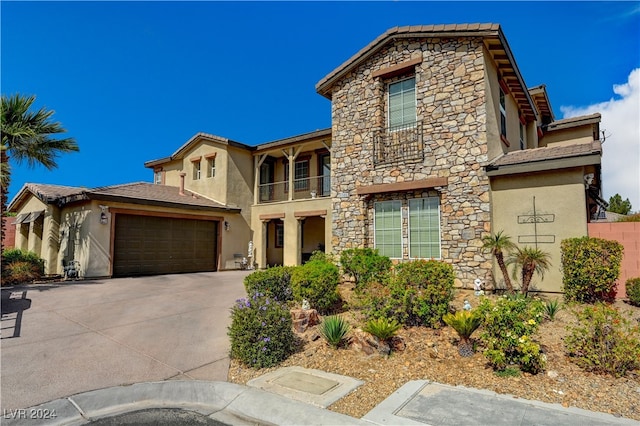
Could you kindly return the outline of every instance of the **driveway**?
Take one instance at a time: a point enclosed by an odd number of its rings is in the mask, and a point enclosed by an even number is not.
[[[227,327],[230,323],[230,308],[236,299],[245,296],[243,281],[246,271],[218,272],[82,281],[18,287],[2,291],[1,376],[1,410],[12,410],[33,406],[50,400],[78,393],[112,386],[159,380],[199,380],[226,381],[229,366]]]

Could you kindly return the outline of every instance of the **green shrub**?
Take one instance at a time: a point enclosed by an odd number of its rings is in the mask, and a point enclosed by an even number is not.
[[[291,284],[291,275],[294,267],[286,266],[277,266],[267,269],[253,272],[245,277],[244,283],[247,294],[260,293],[283,302],[289,301],[293,299]]]
[[[296,267],[293,271],[291,278],[291,282],[294,300],[301,302],[304,298],[310,303],[311,307],[316,309],[321,312],[326,312],[336,303],[341,299],[337,289],[339,282],[339,271],[336,265],[332,263],[320,260],[312,260],[301,266]]]
[[[483,299],[477,309],[479,313],[483,318],[483,330],[480,337],[485,346],[484,355],[495,370],[504,370],[509,367],[519,366],[520,370],[534,374],[543,370],[545,365],[545,358],[541,352],[539,344],[532,340],[532,336],[536,331],[542,319],[544,307],[541,301],[521,296],[501,297],[494,303],[487,299]]]
[[[373,281],[381,282],[385,280],[391,269],[391,261],[388,257],[379,255],[377,249],[365,248],[354,248],[345,250],[341,253],[340,260],[344,273],[355,277],[355,287],[357,291],[361,291],[365,286]]]
[[[237,300],[231,311],[232,322],[228,330],[231,343],[230,356],[253,368],[262,368],[274,366],[286,359],[295,349],[295,339],[290,311],[284,303],[259,293],[255,293],[250,297]]]
[[[598,373],[604,373],[619,377],[624,376],[626,372],[640,368],[640,327],[637,323],[633,326],[629,319],[624,316],[615,308],[602,303],[598,303],[592,306],[588,306],[576,313],[578,320],[578,325],[569,328],[569,334],[565,339],[565,347],[572,360],[583,369]]]
[[[3,269],[13,262],[25,262],[33,264],[35,268],[39,271],[40,275],[44,274],[45,261],[41,258],[35,253],[31,251],[22,250],[17,248],[7,249],[2,252],[2,267]]]
[[[636,306],[640,306],[640,277],[633,278],[629,278],[625,284],[627,297],[630,303]]]
[[[386,318],[379,318],[370,320],[364,325],[363,330],[366,332],[371,334],[384,342],[392,337],[396,334],[396,332],[403,326],[394,319],[390,320]]]
[[[566,239],[561,242],[561,258],[563,274],[563,283],[566,300],[587,303],[594,303],[600,301],[614,301],[616,291],[616,280],[619,275],[623,251],[623,247],[619,242],[587,237]]]
[[[327,316],[319,325],[318,328],[319,333],[332,347],[337,348],[346,338],[346,336],[350,329],[350,325],[339,315]]]
[[[616,222],[640,222],[640,213],[634,213],[634,214],[623,216],[617,219]]]
[[[396,274],[391,279],[389,284],[383,286],[375,285],[367,289],[363,299],[363,306],[366,317],[371,318],[383,317],[395,320],[405,326],[422,325],[436,328],[441,325],[443,315],[448,312],[450,302],[453,298],[454,273],[452,266],[442,261],[430,260],[417,260],[397,265]]]

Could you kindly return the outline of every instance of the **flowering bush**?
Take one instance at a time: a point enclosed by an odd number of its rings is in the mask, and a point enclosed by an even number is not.
[[[278,364],[287,358],[294,350],[294,336],[290,312],[285,304],[261,293],[255,293],[250,297],[237,300],[231,311],[232,323],[228,330],[231,343],[230,356],[251,367],[258,368],[270,367]]]
[[[604,373],[619,377],[623,376],[628,371],[640,368],[640,326],[633,324],[615,308],[599,302],[593,306],[588,306],[577,312],[578,324],[569,328],[570,335],[565,338],[565,347],[573,361],[578,365],[586,370],[598,373]]]
[[[530,337],[537,331],[539,325],[543,318],[544,306],[541,301],[522,296],[501,297],[494,303],[485,298],[478,307],[478,312],[484,319],[483,323],[484,327],[480,337],[486,347],[484,354],[494,369],[500,371],[513,365],[517,365],[523,371],[535,374],[543,370],[545,365],[545,357],[541,352],[539,344]]]
[[[254,272],[245,277],[244,283],[247,294],[260,293],[277,299],[283,302],[292,300],[291,275],[294,267],[288,266],[278,266]]]

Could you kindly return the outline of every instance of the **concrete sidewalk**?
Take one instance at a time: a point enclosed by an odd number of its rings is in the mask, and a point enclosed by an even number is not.
[[[4,414],[2,425],[77,425],[95,422],[102,424],[118,424],[124,413],[134,413],[128,418],[135,418],[136,424],[168,424],[180,413],[178,424],[249,425],[434,425],[556,425],[573,426],[596,425],[638,425],[640,422],[574,408],[564,408],[558,405],[512,398],[490,392],[449,386],[425,381],[409,382],[360,420],[273,393],[246,386],[223,382],[183,381],[164,381],[109,388],[80,394],[56,400],[31,408]]]

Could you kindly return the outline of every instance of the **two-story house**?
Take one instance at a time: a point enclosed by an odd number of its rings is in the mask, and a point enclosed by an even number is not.
[[[555,121],[544,85],[528,89],[499,24],[468,24],[391,28],[318,82],[315,90],[332,102],[332,127],[254,146],[203,133],[195,135],[170,156],[144,163],[153,172],[154,184],[135,184],[93,190],[69,189],[73,196],[38,197],[37,185],[26,185],[10,206],[21,218],[17,247],[45,247],[51,274],[59,270],[70,257],[65,241],[68,211],[88,211],[83,220],[90,224],[77,240],[74,256],[84,259],[85,276],[106,276],[239,268],[245,256],[259,268],[282,264],[301,264],[317,249],[337,254],[349,247],[373,247],[396,261],[423,258],[442,259],[453,264],[459,286],[469,286],[477,277],[501,285],[490,254],[483,253],[481,237],[503,229],[518,245],[535,245],[552,254],[553,267],[544,281],[534,282],[534,289],[559,292],[561,283],[559,242],[564,238],[587,235],[587,222],[602,209],[599,131],[600,115]],[[45,212],[35,219],[51,217],[51,239],[31,235],[30,214],[38,209]],[[198,257],[198,267],[164,269],[175,258]],[[51,214],[32,198],[61,210]],[[183,231],[193,226],[205,227],[203,231]]]

